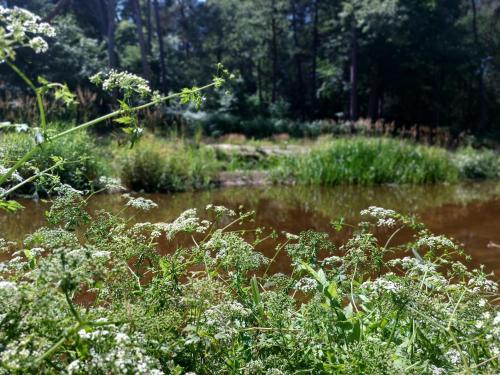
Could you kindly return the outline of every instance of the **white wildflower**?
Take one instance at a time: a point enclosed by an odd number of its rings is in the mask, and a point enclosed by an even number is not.
[[[446,356],[450,362],[451,363],[454,365],[457,365],[460,361],[460,354],[456,349],[452,348],[453,349],[448,350],[446,354]]]
[[[284,234],[287,240],[298,240],[299,238],[299,236],[288,232],[283,231],[282,233]]]
[[[305,293],[308,293],[316,289],[317,283],[314,279],[308,277],[304,277],[297,281],[294,287],[297,290],[301,291]]]
[[[35,37],[29,41],[29,45],[37,54],[41,53],[45,53],[48,49],[48,43],[41,37]]]
[[[114,70],[112,70],[107,73],[100,72],[91,77],[90,81],[95,84],[101,86],[103,90],[110,92],[116,89],[121,90],[129,95],[133,92],[137,94],[141,97],[146,97],[151,95],[151,89],[147,80],[134,74],[125,71],[121,72]]]
[[[435,366],[436,365],[431,365],[429,368],[430,371],[432,375],[441,375],[446,374],[447,371],[443,368]]]
[[[427,235],[420,237],[417,242],[417,246],[421,247],[422,246],[426,246],[430,248],[434,248],[441,249],[446,248],[453,249],[457,247],[452,241],[444,236],[440,235]]]
[[[500,312],[497,312],[495,318],[493,320],[493,325],[496,326],[500,326]]]
[[[172,239],[177,233],[184,232],[191,233],[195,232],[199,233],[203,233],[207,230],[211,223],[206,220],[200,221],[197,215],[197,209],[189,209],[184,211],[180,216],[171,223],[157,223],[155,224],[158,228],[166,233],[168,239]]]
[[[126,206],[132,207],[138,209],[146,211],[149,211],[150,209],[158,207],[156,203],[151,200],[141,197],[133,197],[128,194],[124,194],[121,196],[127,199],[128,199]]]
[[[372,206],[371,206],[367,209],[365,209],[360,212],[361,215],[366,216],[370,216],[377,219],[385,219],[392,218],[396,216],[396,212],[394,210],[386,209],[380,207]]]
[[[215,212],[217,216],[227,215],[228,216],[235,216],[236,214],[236,212],[223,206],[219,206],[211,204],[209,204],[206,206],[206,210],[209,211],[211,211],[210,210]]]
[[[88,332],[83,329],[82,329],[78,331],[78,334],[81,339],[88,340],[92,337],[91,336]]]
[[[379,227],[385,227],[390,228],[395,226],[396,225],[396,221],[392,218],[379,218],[376,224]]]
[[[104,189],[111,193],[115,193],[120,191],[125,190],[120,179],[118,178],[109,177],[105,176],[101,176],[100,178],[99,176],[99,185]]]

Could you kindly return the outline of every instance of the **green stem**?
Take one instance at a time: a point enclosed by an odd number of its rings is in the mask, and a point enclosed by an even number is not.
[[[41,127],[45,132],[46,128],[46,117],[41,94],[40,89],[36,87],[32,81],[20,70],[18,69],[16,65],[12,63],[8,60],[4,60],[7,64],[26,84],[33,90],[36,97],[37,105],[39,113]]]

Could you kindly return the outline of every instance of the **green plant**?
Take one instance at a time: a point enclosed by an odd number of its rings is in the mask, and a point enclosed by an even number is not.
[[[352,226],[340,219],[334,222],[334,231],[355,230],[339,249],[330,242],[330,234],[311,232],[279,235],[273,231],[238,225],[252,219],[252,213],[237,212],[220,206],[208,205],[203,220],[194,209],[187,210],[171,223],[136,223],[103,211],[94,212],[90,221],[80,192],[65,186],[48,214],[50,225],[28,236],[23,247],[2,241],[1,248],[12,255],[0,264],[0,372],[95,373],[182,374],[192,372],[199,374],[331,374],[394,374],[493,373],[498,367],[500,320],[497,286],[482,270],[469,270],[457,259],[463,252],[452,240],[431,233],[413,217],[376,207],[361,211],[364,221]],[[274,239],[276,255],[285,251],[291,260],[291,273],[270,273],[271,266],[277,257],[269,259],[255,249]],[[154,201],[125,195],[124,210],[155,209]],[[408,242],[394,241],[403,230],[414,234]],[[159,242],[164,243],[167,251],[161,254],[156,250]],[[382,230],[387,234],[383,239],[373,234]],[[75,230],[83,235],[80,241],[75,234]]]
[[[116,149],[116,165],[124,184],[135,191],[158,192],[168,192],[207,188],[213,184],[216,172],[221,169],[214,151],[206,147],[192,144],[179,138],[167,139],[156,138],[149,135],[142,138],[135,149],[123,151]]]
[[[461,176],[465,178],[476,179],[496,179],[500,178],[500,155],[496,152],[492,150],[477,150],[470,147],[458,149],[453,156],[453,162],[457,167]]]
[[[303,183],[323,185],[352,184],[410,183],[415,184],[423,183],[452,182],[457,179],[457,170],[451,162],[447,151],[436,147],[420,146],[409,142],[387,138],[369,138],[357,137],[326,140],[306,154],[295,157],[285,158],[275,172],[277,177],[292,177]]]

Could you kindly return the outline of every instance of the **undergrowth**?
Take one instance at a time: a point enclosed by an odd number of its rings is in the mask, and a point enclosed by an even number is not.
[[[252,219],[252,214],[209,205],[201,216],[193,209],[187,210],[171,223],[134,223],[114,214],[98,210],[91,221],[85,210],[86,201],[78,191],[64,185],[48,214],[49,226],[29,235],[22,246],[4,241],[0,245],[9,258],[0,264],[0,373],[141,374],[407,374],[494,373],[498,368],[500,329],[497,286],[481,269],[470,270],[456,259],[464,252],[447,237],[432,234],[412,217],[373,206],[361,212],[365,221],[353,226],[340,219],[332,221],[332,233],[303,232],[279,234],[268,229],[243,230],[240,224]],[[124,210],[155,209],[154,201],[124,195]],[[282,252],[288,253],[292,271],[287,274],[271,272],[274,259]],[[351,237],[338,248],[330,240],[335,231],[352,230]],[[395,246],[392,241],[403,229],[415,235],[406,244]],[[256,249],[273,246],[275,255],[269,259]],[[373,233],[382,229],[392,236],[382,242]],[[164,245],[161,253],[156,250],[159,242]]]

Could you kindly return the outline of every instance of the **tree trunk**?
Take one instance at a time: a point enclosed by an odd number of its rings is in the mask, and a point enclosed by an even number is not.
[[[298,24],[297,17],[298,19],[297,11],[296,0],[292,0],[292,25],[294,45],[295,49],[294,54],[294,58],[296,67],[297,81],[297,90],[296,97],[298,102],[297,104],[300,110],[301,119],[304,120],[305,116],[304,109],[304,99],[305,101],[304,93],[305,89],[303,80],[301,54],[300,48],[300,44],[298,38]]]
[[[263,92],[262,85],[262,76],[261,59],[259,58],[257,62],[257,91],[258,89],[259,106],[261,111],[263,108],[263,97],[262,90]]]
[[[314,0],[313,21],[313,41],[312,62],[312,66],[311,99],[313,115],[317,114],[317,60],[319,39],[318,26],[319,19],[318,15],[318,11],[319,5],[320,0]]]
[[[379,86],[378,71],[375,67],[371,72],[370,83],[370,88],[368,106],[368,112],[367,114],[369,119],[373,122],[378,119],[378,106]]]
[[[351,26],[351,51],[350,74],[350,109],[349,113],[350,117],[350,120],[355,121],[358,119],[358,98],[357,94],[358,72],[358,52],[357,31],[354,18]]]
[[[146,0],[146,13],[147,11],[146,18],[147,39],[147,45],[146,43],[147,50],[147,54],[150,55],[151,54],[152,44],[152,30],[151,9],[151,0]]]
[[[271,7],[272,5],[271,22],[271,30],[272,34],[271,43],[272,65],[272,100],[271,98],[272,103],[275,103],[277,98],[277,58],[278,60],[277,53],[277,37],[276,12],[276,7],[275,0],[272,0]]]
[[[162,33],[160,18],[160,12],[158,0],[152,0],[155,2],[153,3],[154,9],[156,26],[156,30],[159,48],[160,69],[161,81],[161,85],[162,89],[166,92],[167,88],[167,78],[165,60],[165,54]]]
[[[477,23],[477,9],[476,0],[471,0],[472,16],[472,25],[474,38],[474,42],[476,47],[477,57],[476,57],[479,63],[478,86],[479,94],[479,113],[477,121],[477,129],[479,132],[483,131],[485,127],[486,115],[486,98],[484,84],[484,65],[482,60]]]
[[[147,61],[147,57],[146,44],[144,37],[142,21],[140,6],[139,4],[139,0],[131,0],[133,5],[134,15],[139,43],[141,58],[142,71],[143,75],[146,79],[149,79],[149,69]]]
[[[107,29],[107,33],[106,37],[107,41],[107,45],[108,63],[110,68],[115,68],[117,65],[117,60],[115,52],[115,30],[116,4],[116,0],[106,0]]]

